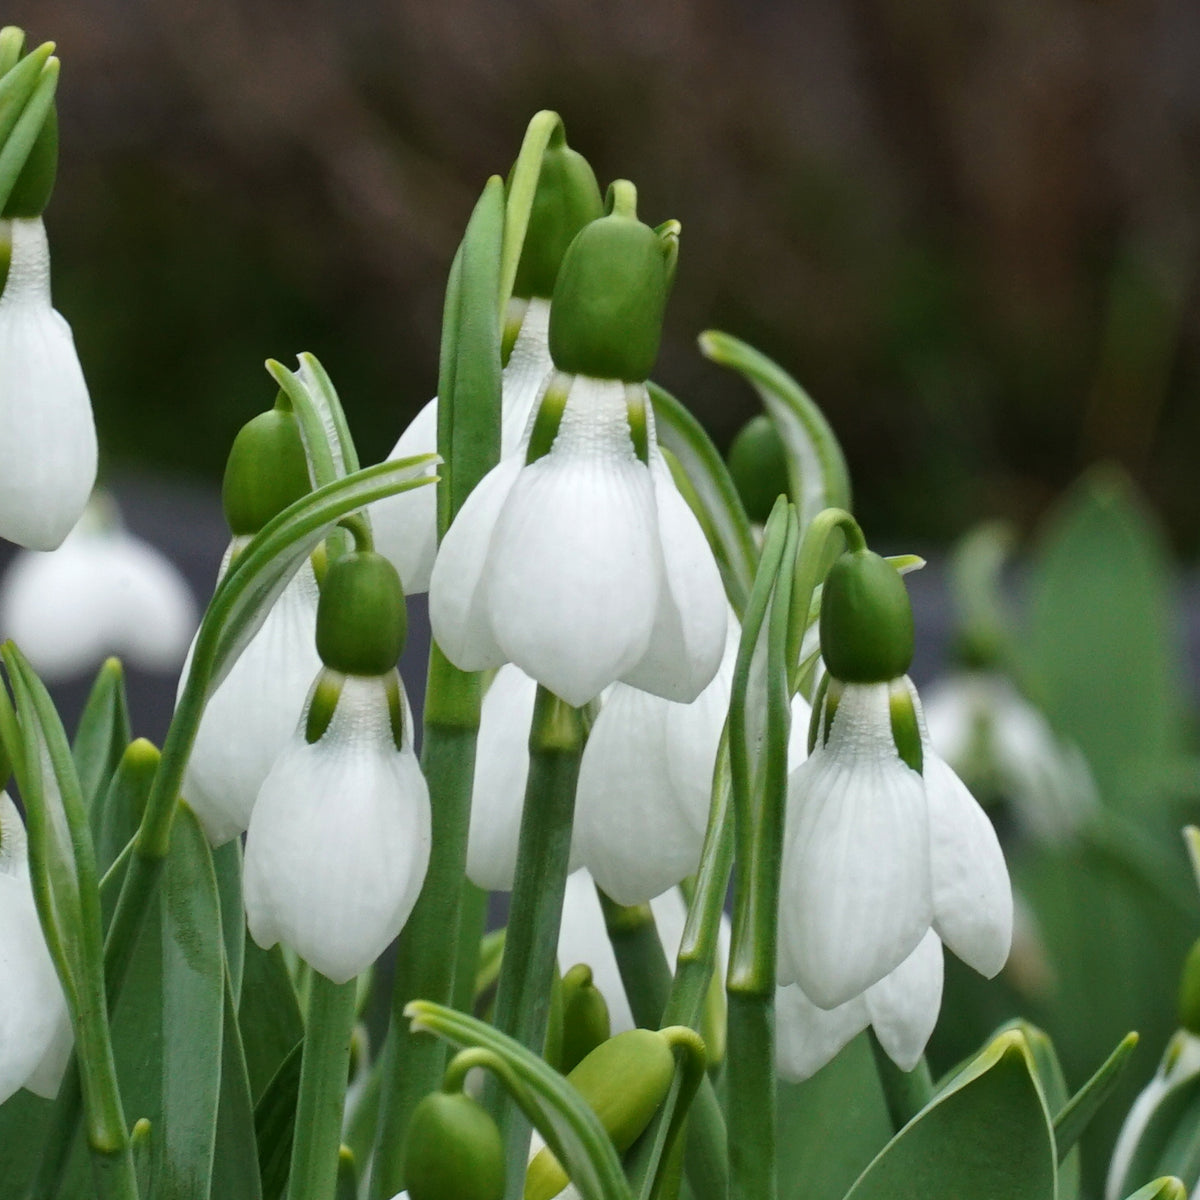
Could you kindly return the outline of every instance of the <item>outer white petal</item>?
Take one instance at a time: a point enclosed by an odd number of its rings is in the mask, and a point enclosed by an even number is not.
[[[798,985],[777,987],[775,996],[776,1044],[776,1068],[784,1079],[797,1083],[808,1078],[837,1055],[846,1044],[867,1026],[869,1018],[863,997],[857,996],[831,1010],[820,1009],[805,996]]]
[[[662,549],[664,586],[660,589],[651,639],[646,654],[623,678],[626,683],[675,701],[690,702],[710,683],[723,657],[728,605],[716,561],[696,517],[676,487],[666,463],[656,448],[651,461],[660,544]]]
[[[43,1095],[52,1095],[61,1079],[65,1058],[61,1051],[64,1027],[70,1044],[66,1009],[60,983],[40,929],[29,878],[25,832],[19,816],[7,793],[0,793],[0,1016],[0,1104],[24,1085]],[[49,1061],[57,1055],[59,1062]]]
[[[434,637],[451,662],[465,670],[481,670],[500,666],[507,660],[493,633],[484,576],[494,533],[503,508],[524,463],[521,455],[514,455],[503,460],[485,476],[467,498],[443,540],[431,575],[429,609]]]
[[[406,592],[412,594],[427,591],[437,549],[437,516],[436,485],[424,485],[377,502],[369,507],[376,546],[396,567]],[[424,406],[401,435],[388,457],[390,461],[437,451],[438,402],[436,396]],[[436,468],[431,467],[429,473],[436,473]]]
[[[284,589],[261,626],[208,701],[185,774],[183,792],[214,846],[222,844],[246,830],[258,792],[279,753],[293,736],[314,678],[322,667],[315,646],[315,624],[318,587],[311,563],[306,562]]]
[[[931,929],[907,959],[865,993],[865,1003],[875,1033],[890,1058],[904,1071],[913,1071],[936,1024],[940,1008],[943,980],[942,945]]]
[[[812,713],[811,704],[798,692],[793,698],[791,705],[791,721],[787,752],[787,759],[789,772],[793,770],[808,758],[808,736]]]
[[[569,703],[579,707],[629,671],[644,656],[651,634],[662,574],[653,488],[648,470],[636,457],[629,432],[623,384],[576,376],[552,450],[520,472],[497,521],[488,554],[486,589],[496,641],[508,658]]]
[[[780,956],[782,970],[794,969],[795,979],[782,973],[780,983],[797,982],[819,1007],[833,1009],[882,979],[911,953],[930,926],[932,915],[928,821],[922,778],[899,759],[891,739],[887,685],[846,685],[828,739],[790,777],[780,905],[780,938],[788,940],[788,953]]]
[[[505,457],[516,451],[525,434],[536,402],[553,368],[548,337],[550,302],[542,298],[531,298],[528,303],[521,327],[503,372],[502,391],[501,456]]]
[[[69,325],[50,305],[49,254],[42,220],[12,220],[12,261],[0,306],[0,536],[32,549],[51,550],[61,543],[78,520],[94,485],[97,463],[97,441],[89,397]]]
[[[418,896],[429,860],[430,810],[426,785],[412,749],[397,750],[392,737],[385,694],[380,679],[347,677],[330,725],[318,742],[309,745],[300,729],[266,778],[253,812],[247,837],[244,878],[245,904],[251,935],[266,949],[280,940],[333,982],[344,982],[365,970],[400,932]]]
[[[471,817],[467,853],[467,875],[477,886],[490,890],[510,891],[513,887],[520,828],[529,764],[528,741],[537,687],[537,683],[512,664],[501,667],[483,699],[476,753]]]
[[[935,930],[952,951],[988,979],[997,974],[1007,960],[1012,940],[1013,909],[1012,892],[1004,857],[991,821],[952,769],[927,744],[924,749],[924,773],[928,803]]]

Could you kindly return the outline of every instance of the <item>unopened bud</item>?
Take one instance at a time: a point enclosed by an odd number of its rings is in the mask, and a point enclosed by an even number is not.
[[[820,618],[820,643],[825,663],[832,677],[847,683],[883,683],[905,676],[912,659],[914,646],[913,613],[905,586],[897,570],[880,556],[866,549],[842,554],[828,572],[822,594]]]
[[[437,1092],[426,1096],[413,1111],[405,1143],[404,1177],[410,1200],[502,1200],[505,1187],[505,1148],[495,1123],[481,1105],[461,1092]]]
[[[222,492],[222,501],[227,521],[234,536],[253,535],[288,506],[309,492],[310,486],[308,466],[297,418],[289,410],[273,409],[255,417],[242,428],[235,439],[227,461]]]

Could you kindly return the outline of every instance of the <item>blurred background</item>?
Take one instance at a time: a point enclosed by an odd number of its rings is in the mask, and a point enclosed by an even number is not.
[[[444,275],[471,206],[488,173],[507,171],[531,113],[553,106],[603,182],[620,175],[637,181],[645,219],[683,221],[682,260],[657,379],[694,407],[723,449],[758,404],[737,380],[700,360],[693,338],[712,325],[750,340],[785,365],[826,409],[847,450],[862,520],[872,536],[920,547],[946,543],[982,516],[1008,516],[1027,529],[1062,486],[1098,457],[1122,462],[1165,520],[1174,549],[1191,558],[1200,546],[1194,457],[1200,444],[1200,335],[1196,270],[1200,181],[1200,8],[1188,0],[816,0],[803,4],[654,0],[395,3],[13,0],[5,18],[59,44],[62,167],[49,214],[57,305],[72,322],[93,395],[109,476],[151,471],[214,484],[235,429],[274,397],[261,362],[312,349],[337,381],[367,462],[381,457],[434,389]]]

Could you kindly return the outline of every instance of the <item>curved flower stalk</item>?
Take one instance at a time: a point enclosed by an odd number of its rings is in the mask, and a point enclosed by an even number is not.
[[[89,396],[68,323],[51,305],[49,249],[41,217],[15,219],[8,223],[12,257],[0,304],[0,536],[31,549],[52,550],[60,545],[79,519],[94,486],[97,466],[97,440]]]
[[[0,587],[0,629],[17,643],[46,681],[67,679],[90,670],[111,653],[120,656],[131,664],[150,671],[169,671],[181,665],[197,623],[196,604],[181,574],[160,550],[123,529],[114,501],[98,492],[60,548],[51,552],[24,551],[16,556]]]
[[[0,997],[0,1104],[22,1087],[47,1098],[56,1095],[73,1042],[65,998],[39,923],[30,880],[25,829],[14,804],[6,792],[0,794]]]

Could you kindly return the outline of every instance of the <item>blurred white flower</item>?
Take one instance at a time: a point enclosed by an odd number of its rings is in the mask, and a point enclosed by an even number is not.
[[[34,901],[27,858],[27,840],[22,820],[8,794],[0,791],[0,998],[0,1104],[22,1087],[51,1099],[57,1092],[73,1042],[70,1024],[61,985],[44,939]]]
[[[11,261],[0,305],[0,536],[31,549],[50,550],[60,545],[80,517],[94,484],[97,466],[97,441],[90,400],[68,323],[51,305],[49,249],[41,217],[6,222],[11,235]]]
[[[251,816],[245,849],[244,896],[250,933],[264,949],[281,941],[336,984],[349,980],[370,966],[402,929],[420,892],[430,852],[430,810],[427,786],[411,747],[406,701],[396,672],[385,677],[344,676],[329,725],[313,743],[307,740],[304,718],[264,781]]]
[[[18,645],[47,682],[74,677],[95,668],[107,655],[116,654],[132,665],[151,671],[171,671],[182,663],[197,622],[196,604],[181,574],[159,550],[124,530],[112,499],[97,492],[73,530],[56,551],[19,551],[6,573],[0,589],[0,629]]]

